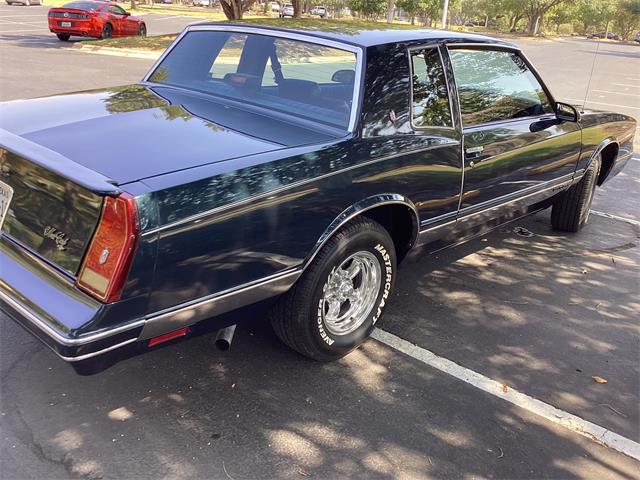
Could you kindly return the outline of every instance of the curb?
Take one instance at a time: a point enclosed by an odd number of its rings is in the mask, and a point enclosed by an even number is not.
[[[75,46],[71,49],[79,52],[115,56],[155,60],[159,58],[163,51],[157,50],[127,49],[123,48],[95,46],[86,44]]]

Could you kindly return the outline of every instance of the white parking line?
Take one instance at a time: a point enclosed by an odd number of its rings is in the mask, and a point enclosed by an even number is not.
[[[640,110],[640,107],[636,107],[625,105],[614,104],[595,101],[589,100],[587,100],[587,104],[589,103],[609,106],[614,107],[623,108],[627,108],[631,109]],[[572,102],[577,102],[581,105],[583,103],[584,99],[579,99],[565,98],[565,100]]]
[[[612,85],[618,86],[629,87],[640,88],[640,85],[634,84],[626,84],[616,83],[612,83]]]
[[[612,94],[618,95],[633,96],[640,97],[640,94],[638,93],[632,93],[618,92],[614,91],[602,90],[595,89],[592,91],[597,92]]]
[[[371,337],[409,356],[471,385],[543,418],[627,455],[640,461],[640,444],[602,427],[513,389],[503,384],[457,364],[383,330],[375,329]]]
[[[639,226],[640,228],[640,221],[623,217],[613,214],[592,210],[590,210],[590,213],[599,216],[612,219],[621,221],[626,222],[632,225]]]

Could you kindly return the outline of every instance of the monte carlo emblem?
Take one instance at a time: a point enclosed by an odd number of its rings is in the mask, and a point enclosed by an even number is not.
[[[44,228],[43,237],[44,237],[55,241],[56,247],[58,250],[62,251],[66,250],[66,246],[70,240],[65,233],[58,230],[55,227],[47,226]]]

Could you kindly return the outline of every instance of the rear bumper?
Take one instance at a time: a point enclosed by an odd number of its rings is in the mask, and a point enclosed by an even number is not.
[[[85,326],[100,316],[103,305],[76,289],[71,280],[47,265],[3,235],[0,240],[0,309],[40,340],[64,360],[71,362],[84,360],[135,342],[139,337],[144,321],[138,321],[81,335],[74,334],[80,327]]]

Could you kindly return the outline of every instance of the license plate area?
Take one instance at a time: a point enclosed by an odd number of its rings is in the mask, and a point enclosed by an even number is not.
[[[9,208],[10,203],[13,195],[13,188],[0,180],[0,229],[2,229],[6,214]]]
[[[60,26],[65,27],[70,27],[72,26],[72,22],[60,22]]]

